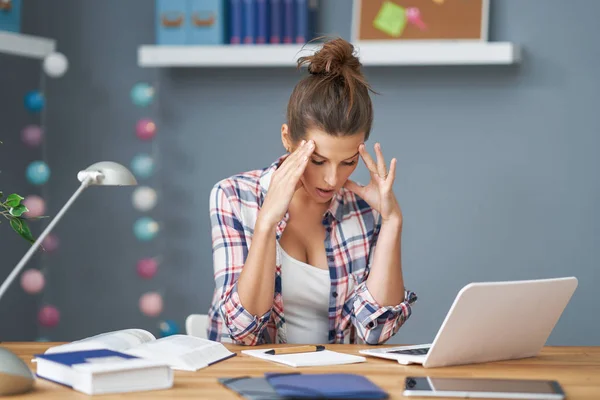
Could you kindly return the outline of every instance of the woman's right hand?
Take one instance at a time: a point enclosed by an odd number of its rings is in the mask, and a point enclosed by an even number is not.
[[[301,186],[300,178],[304,172],[311,154],[315,150],[314,142],[311,140],[307,142],[303,140],[295,151],[288,156],[281,164],[273,174],[264,202],[258,217],[257,225],[269,229],[275,227],[285,215],[294,194]]]

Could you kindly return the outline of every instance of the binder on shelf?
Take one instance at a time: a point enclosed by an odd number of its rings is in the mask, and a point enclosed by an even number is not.
[[[187,27],[188,31],[187,44],[196,45],[220,45],[225,43],[224,14],[225,14],[224,5],[224,0],[188,0],[188,18]]]
[[[308,0],[308,40],[311,40],[319,36],[320,36],[319,31],[319,4],[318,0]]]
[[[309,29],[308,20],[309,22],[308,13],[308,0],[295,0],[295,39],[295,43],[299,43],[302,44],[308,42],[308,27]]]
[[[256,14],[255,10],[256,2],[255,0],[242,0],[243,29],[242,27],[243,37],[242,42],[245,44],[252,44],[255,42],[256,30]]]
[[[270,22],[269,27],[269,31],[270,38],[269,43],[274,44],[278,44],[282,42],[282,34],[283,23],[282,19],[283,15],[282,2],[284,0],[268,0],[269,4],[269,17]]]
[[[269,26],[268,11],[268,5],[267,0],[256,0],[256,44],[264,44],[268,42],[269,34],[268,30]]]
[[[155,24],[156,44],[161,45],[221,45],[226,43],[225,32],[225,0],[156,0]]]
[[[22,1],[20,0],[5,1],[0,0],[0,31],[5,31],[15,33],[20,33],[21,29]]]
[[[188,21],[186,17],[188,10],[188,4],[186,0],[156,0],[156,18],[155,22],[156,36],[156,43],[160,45],[183,45],[187,43],[187,37]]]
[[[242,40],[243,19],[242,0],[229,0],[229,44],[241,44]]]
[[[295,0],[283,0],[283,43],[290,44],[294,42],[295,30],[295,9],[294,11]]]

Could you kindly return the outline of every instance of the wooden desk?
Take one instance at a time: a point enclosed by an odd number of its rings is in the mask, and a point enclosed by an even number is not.
[[[562,386],[569,400],[582,399],[600,399],[600,347],[547,347],[536,357],[527,359],[463,366],[428,369],[417,366],[403,366],[394,361],[367,357],[367,362],[341,366],[306,368],[294,368],[265,361],[240,354],[241,346],[231,346],[226,346],[239,355],[196,372],[175,371],[174,387],[169,390],[129,393],[112,396],[106,395],[93,396],[103,398],[131,397],[148,399],[157,398],[228,399],[240,399],[238,395],[222,386],[217,381],[218,377],[261,376],[267,372],[297,372],[314,373],[337,372],[355,373],[365,376],[386,390],[392,399],[406,398],[401,395],[405,376],[411,375],[418,376],[427,375],[439,377],[476,377],[557,380]],[[22,396],[11,397],[11,399],[76,399],[91,398],[89,396],[38,378],[34,391]],[[13,351],[28,363],[35,373],[35,364],[31,363],[32,356],[60,343],[34,343],[2,343],[1,345]],[[357,354],[358,350],[368,346],[338,345],[327,345],[328,350]]]

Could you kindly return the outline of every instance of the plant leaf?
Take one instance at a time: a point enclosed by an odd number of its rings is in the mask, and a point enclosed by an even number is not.
[[[0,191],[0,199],[4,198],[3,197],[3,193],[4,192]]]
[[[8,207],[13,207],[13,208],[18,206],[24,198],[19,195],[15,193],[14,193],[10,195],[9,195],[6,200],[5,203]]]
[[[20,218],[11,218],[10,223],[11,227],[22,237],[29,242],[33,244],[35,241],[33,237],[29,228],[24,220]]]
[[[16,207],[14,207],[9,210],[9,212],[12,216],[19,217],[25,212],[29,211],[25,205],[21,204],[20,204]]]

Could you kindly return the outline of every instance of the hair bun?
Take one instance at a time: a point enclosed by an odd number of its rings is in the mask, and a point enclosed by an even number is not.
[[[361,63],[354,53],[354,46],[350,43],[340,38],[338,38],[324,43],[321,49],[316,51],[313,55],[301,58],[298,65],[308,64],[308,70],[311,74],[318,75],[328,75],[330,78],[343,77],[349,72],[356,74],[360,74]]]

